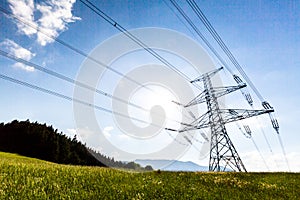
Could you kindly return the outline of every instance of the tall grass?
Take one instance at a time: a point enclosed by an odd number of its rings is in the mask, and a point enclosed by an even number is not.
[[[155,172],[135,173],[106,168],[60,165],[39,160],[6,153],[0,153],[0,199],[300,199],[300,173],[212,173],[172,172]]]

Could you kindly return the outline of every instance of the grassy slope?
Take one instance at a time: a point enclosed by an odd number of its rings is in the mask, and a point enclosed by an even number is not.
[[[156,199],[193,199],[197,198],[204,199],[300,199],[300,173],[291,173],[204,173],[166,172],[132,173],[111,169],[95,167],[87,167],[60,165],[7,153],[0,153],[0,199],[37,199],[35,197],[53,199]]]

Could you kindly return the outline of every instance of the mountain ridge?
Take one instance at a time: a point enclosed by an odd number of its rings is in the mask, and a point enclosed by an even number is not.
[[[158,159],[137,159],[133,161],[143,167],[150,165],[156,170],[169,171],[194,171],[192,172],[199,171],[208,171],[208,167],[206,166],[201,166],[191,161],[180,161],[176,160]]]

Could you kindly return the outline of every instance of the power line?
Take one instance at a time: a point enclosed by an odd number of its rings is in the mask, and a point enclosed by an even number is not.
[[[235,80],[239,80],[238,84],[240,84],[242,81],[238,76],[234,75],[232,70],[231,69],[227,64],[210,43],[204,36],[201,32],[193,22],[188,16],[182,8],[177,4],[175,0],[170,0],[173,5],[177,10],[184,18],[202,40],[209,49],[217,59],[218,60],[220,61],[220,64],[224,66],[233,76]],[[244,90],[246,89],[242,89],[241,92],[247,101],[251,106],[253,103],[253,101],[249,93]],[[173,11],[173,10],[171,7],[170,9]],[[175,15],[177,16],[176,12]],[[184,25],[186,26],[185,23]]]
[[[231,74],[233,73],[227,64],[214,48],[204,36],[201,32],[188,16],[186,14],[180,6],[174,0],[170,0],[170,1],[177,10],[184,18],[193,29],[196,33],[202,40],[211,51],[218,59],[221,63]]]
[[[201,32],[193,22],[187,15],[181,7],[177,4],[175,0],[170,0],[170,1],[177,10],[184,18],[197,34],[211,51],[218,59],[221,63],[224,67],[225,66],[228,71],[232,74],[233,74],[233,72],[227,64],[223,59],[217,52],[214,48],[204,36]]]
[[[247,82],[260,100],[264,103],[264,100],[260,93],[259,93],[257,89],[243,70],[233,55],[223,41],[209,22],[203,13],[194,1],[187,0],[188,4],[189,4],[211,34],[227,56]],[[195,31],[203,41],[214,54],[226,68],[233,76],[233,72],[221,57],[202,34],[192,21],[181,8],[176,2],[175,0],[169,0]],[[272,149],[265,135],[264,131],[262,131],[262,132],[271,152],[272,152]],[[249,102],[247,98],[242,91],[242,92],[245,97],[249,104]],[[285,153],[284,154],[285,158],[287,162],[287,159]],[[283,148],[282,147],[283,152],[285,152]],[[278,133],[278,128],[276,130]],[[249,94],[248,97],[250,97]],[[274,125],[273,126],[275,129]]]
[[[139,83],[133,79],[108,66],[96,59],[95,59],[84,52],[61,40],[44,31],[35,25],[21,18],[16,16],[2,7],[0,7],[0,11],[6,15],[10,16],[16,20],[38,31],[44,35],[77,53],[93,61],[97,64],[101,65],[101,66],[110,70],[121,76],[122,76],[131,81],[142,87],[147,89],[153,92],[152,90],[145,86]],[[10,55],[5,52],[0,52],[1,55],[8,57],[18,62],[22,62],[24,64],[32,66],[39,70],[56,77],[66,81],[80,86],[87,89],[95,91],[98,93],[108,97],[114,98],[120,101],[124,102],[125,100],[120,99],[100,90],[98,90],[89,86],[85,84],[74,80],[70,78],[53,71],[20,58],[18,58],[10,54]],[[143,44],[140,40],[136,38],[136,41],[140,43],[144,49],[153,52],[159,56],[158,54],[150,48]],[[125,102],[135,107],[139,108],[143,110],[148,110],[142,107],[132,103],[128,102]],[[186,78],[188,77],[178,70],[177,69],[177,73],[182,76],[186,76],[183,78],[188,79]],[[173,120],[174,121],[178,123],[180,123],[179,121]],[[106,19],[112,19],[108,16],[105,17],[109,17]],[[161,61],[163,62],[164,60],[162,57]],[[130,36],[134,37],[131,33]],[[127,30],[126,33],[128,33]],[[159,57],[157,58],[160,59]]]
[[[130,117],[127,115],[117,112],[113,111],[103,107],[93,104],[74,98],[70,97],[60,93],[34,85],[5,75],[0,73],[0,78],[4,80],[9,81],[26,87],[45,93],[54,96],[73,102],[79,103],[86,106],[95,108],[95,109],[111,114],[113,114],[139,122],[147,124],[149,124],[149,123],[143,120],[137,118],[131,117]],[[174,137],[166,130],[165,130],[170,137],[177,143],[184,146],[188,146],[189,145],[178,140]],[[161,127],[152,123],[151,123],[152,126]]]
[[[232,75],[234,75],[232,70],[231,69],[223,59],[214,48],[210,43],[204,36],[201,32],[193,22],[188,16],[182,8],[177,4],[175,0],[170,0],[173,5],[180,13],[194,30],[197,34],[202,40],[210,50],[221,63]],[[242,93],[245,97],[249,104],[250,103],[251,105],[251,102],[249,101],[251,98],[250,94],[248,94],[243,91],[244,89],[241,90]]]
[[[170,0],[170,1],[177,10],[184,18],[197,34],[202,40],[205,44],[226,69],[233,75],[234,75],[233,71],[231,69],[225,61],[215,49],[205,37],[193,22],[190,18],[181,7],[177,4],[175,0]],[[244,89],[241,90],[242,93],[245,97],[248,102],[248,103],[252,104],[249,101],[251,98],[250,94],[248,94],[243,91]]]
[[[198,17],[202,22],[222,49],[243,77],[250,86],[260,100],[262,104],[263,107],[266,108],[271,107],[269,103],[265,101],[264,100],[264,99],[245,72],[242,68],[226,45],[221,38],[214,28],[208,20],[197,4],[194,0],[187,0],[188,4],[192,7],[193,11],[197,14]],[[273,127],[279,135],[279,126],[277,121],[270,113],[270,117]],[[246,95],[246,99],[248,98]]]
[[[256,149],[259,153],[259,154],[265,165],[269,172],[270,170],[266,162],[266,161],[262,155],[262,154],[256,143],[253,138],[251,129],[250,128],[248,125],[243,125],[243,126],[245,130],[245,133],[242,129],[241,127],[237,122],[236,124],[237,126],[240,131],[246,138],[251,139],[251,140],[254,145]]]
[[[184,143],[180,141],[177,139],[176,139],[175,135],[174,137],[171,133],[170,134],[168,130],[165,130],[166,133],[177,143],[183,146],[189,146],[189,144]]]
[[[154,56],[158,59],[165,64],[170,67],[176,72],[184,75],[180,75],[187,78],[186,80],[189,80],[188,76],[181,72],[175,67],[162,57],[150,48],[147,46],[142,46],[146,51],[150,53]],[[112,25],[117,28],[119,27],[121,32],[122,32],[126,35],[129,34],[128,38],[130,36],[131,36],[135,39],[137,39],[136,43],[137,42],[140,42],[141,45],[145,45],[140,40],[130,33],[116,22],[114,21],[112,21],[116,23],[112,24]],[[71,45],[68,46],[68,44],[62,41],[56,38],[53,40],[60,41],[59,44],[60,43],[67,47],[76,52],[90,59],[91,59],[89,56],[83,52],[78,49],[75,49],[75,51]],[[124,74],[121,73],[116,70],[115,71],[111,70],[116,73],[117,72],[121,74],[118,74],[124,77],[127,78]],[[73,81],[74,84],[78,84],[74,82],[76,80],[72,80],[72,79],[67,82],[69,82]],[[109,94],[105,93],[104,93],[101,95],[109,96]],[[110,67],[104,64],[105,65],[104,67],[109,69]],[[112,20],[109,16],[106,15],[107,19],[111,19]],[[143,87],[146,87],[136,82],[135,82]],[[134,82],[134,80],[135,79],[132,79],[130,80]],[[159,57],[156,57],[156,53]],[[87,0],[85,1],[91,3]],[[170,64],[172,66],[167,65],[168,64]],[[80,1],[83,3],[83,1],[81,0]],[[96,59],[95,60],[92,59],[94,62]],[[79,81],[79,85],[81,84]],[[112,94],[111,97],[112,98],[113,98]],[[105,20],[108,21],[109,23],[109,20]],[[41,30],[37,30],[40,31],[41,33]],[[68,80],[68,77],[64,77],[67,78]],[[91,5],[93,5],[92,2]],[[154,54],[151,53],[155,52],[154,53]],[[163,62],[168,62],[166,63]],[[142,106],[141,108],[143,109]],[[20,62],[19,60],[18,62]],[[99,60],[98,62],[100,62]],[[224,66],[226,66],[225,64]],[[55,71],[54,73],[56,73]],[[79,51],[76,51],[77,50]],[[51,73],[51,70],[50,71]]]
[[[197,139],[195,135],[191,135],[189,132],[187,132],[192,139],[190,140],[193,141],[194,141],[198,143],[203,144],[207,142],[208,141],[202,141],[198,139]],[[203,132],[203,134],[204,134],[204,133]]]
[[[175,11],[166,1],[167,0],[163,0],[163,1],[165,4],[172,12],[177,18],[186,28],[193,36],[196,40],[197,39],[196,35],[194,33],[184,21],[184,20],[180,18],[180,17]]]
[[[203,13],[197,4],[194,0],[187,0],[188,3],[193,10],[211,34],[216,41],[220,46],[224,52],[228,57],[233,64],[244,78],[255,93],[257,96],[263,103],[264,99],[258,90],[254,85],[241,66],[226,45],[214,28]]]
[[[75,98],[70,97],[60,93],[34,85],[17,79],[10,77],[0,73],[0,78],[17,84],[36,90],[54,96],[70,101],[71,101],[82,104],[86,106],[91,107],[104,112],[117,115],[121,117],[127,118],[132,120],[146,124],[149,124],[149,122],[136,118],[114,111],[108,109],[82,100]],[[152,123],[151,125],[158,127],[162,127]]]
[[[0,6],[0,11],[6,15],[11,17],[27,26],[28,26],[36,30],[44,35],[49,38],[72,50],[73,51],[86,58],[91,60],[97,64],[109,70],[114,72],[119,75],[136,84],[150,91],[154,92],[153,90],[120,72],[110,67],[98,60],[90,56],[86,53],[75,47],[61,40],[41,29],[35,25],[17,16],[5,9]],[[153,52],[159,56],[158,54],[149,47],[144,44],[137,38],[136,37],[136,41],[140,43],[145,50],[148,49],[148,53],[149,51]],[[178,70],[177,70],[176,74],[177,73],[188,81],[190,80],[187,76]],[[107,20],[112,20],[110,17],[105,15]],[[133,35],[126,31],[126,34],[129,34],[129,36],[134,37]],[[173,70],[177,68],[173,66]],[[198,85],[195,86],[199,89]],[[166,60],[162,58],[162,60],[160,61]],[[172,101],[172,99],[169,100]]]
[[[184,139],[190,144],[184,143],[180,141],[167,130],[165,130],[166,132],[174,141],[183,146],[188,146],[190,145],[200,153],[201,153],[201,152],[197,146],[195,144],[194,146],[192,141],[196,139],[192,136],[191,137],[190,139],[187,135],[184,134],[183,138],[184,136]],[[203,142],[198,140],[196,141],[202,144],[205,142]]]
[[[251,140],[256,149],[259,153],[259,154],[262,159],[264,163],[267,168],[268,171],[270,171],[270,170],[261,152],[253,138],[252,136],[251,139]]]
[[[38,70],[55,77],[57,78],[84,88],[95,92],[102,95],[116,100],[121,102],[135,107],[140,109],[144,111],[150,111],[138,105],[114,96],[110,94],[100,90],[92,87],[81,82],[77,81],[59,73],[36,64],[15,56],[11,54],[4,51],[0,50],[0,55],[29,66],[31,66]],[[75,99],[49,90],[35,86],[31,84],[23,82],[13,78],[3,75],[0,78],[29,87],[33,89],[36,89],[43,92],[54,95],[58,97],[66,99],[72,101],[72,98],[75,102],[79,103],[93,107],[97,108],[97,107],[87,103],[80,100]],[[173,137],[168,133],[170,137],[171,137],[175,140],[174,141],[181,145],[187,146],[189,145],[182,142]],[[175,120],[169,119],[171,120],[178,123],[182,123]],[[139,121],[145,123],[147,123],[144,121]],[[115,113],[116,115],[116,112],[112,112],[110,113]],[[127,115],[122,115],[123,117]],[[107,109],[104,111],[108,111]],[[103,111],[105,110],[100,109]]]
[[[16,20],[24,24],[25,25],[30,27],[36,30],[44,35],[49,38],[57,42],[73,51],[82,56],[90,60],[91,60],[102,67],[103,67],[132,82],[142,87],[151,91],[152,90],[142,84],[129,77],[115,69],[90,56],[86,53],[75,47],[67,43],[48,33],[37,26],[17,16],[5,9],[0,6],[0,11],[6,15],[11,17]]]
[[[23,63],[23,64],[34,67],[34,68],[47,74],[53,76],[57,78],[73,84],[78,86],[82,87],[91,91],[94,91],[99,94],[110,98],[115,99],[123,103],[128,104],[137,108],[141,109],[145,111],[149,111],[144,108],[140,106],[124,100],[120,98],[114,96],[108,93],[90,86],[86,84],[73,79],[61,74],[54,71],[46,68],[34,63],[30,62],[18,57],[14,56],[14,55],[1,50],[0,51],[0,55],[4,56],[17,62]]]
[[[290,168],[290,167],[287,157],[283,143],[281,138],[279,134],[277,134],[278,138],[279,141],[281,146],[282,150],[286,163],[288,167],[288,170],[291,171]]]
[[[54,71],[46,68],[39,65],[15,56],[11,54],[4,51],[0,50],[0,55],[1,55],[10,59],[14,60],[14,61],[22,63],[26,65],[31,66],[38,70],[47,74],[55,77],[62,80],[81,87],[97,93],[104,96],[108,98],[114,99],[125,104],[129,105],[144,111],[150,112],[150,110],[143,107],[134,103],[125,100],[112,95],[108,93],[90,86],[86,84],[68,77],[64,75]],[[181,122],[178,121],[173,119],[167,118],[168,119],[175,122],[180,124]],[[155,111],[154,114],[157,114]]]
[[[94,4],[88,0],[78,0],[96,14],[102,18],[107,22],[114,27],[133,41],[157,59],[164,64],[170,69],[174,71],[190,83],[191,79],[185,74],[179,70],[172,64],[170,62],[160,55],[150,47],[134,35],[127,30],[127,29],[120,25],[120,24],[105,13]],[[197,84],[193,84],[196,88],[201,89]]]
[[[215,40],[219,45],[223,51],[225,53],[232,63],[240,73],[245,80],[252,89],[262,103],[263,107],[265,105],[263,104],[268,104],[264,99],[258,90],[250,79],[245,72],[232,53],[222,39],[206,17],[200,8],[194,0],[186,0],[190,6],[204,25],[211,34]],[[276,130],[277,134],[279,135],[279,131],[279,127],[276,119],[270,114],[269,114],[273,127]],[[289,164],[287,158],[284,147],[281,140],[279,136],[278,136],[279,142],[280,142],[284,157],[288,167],[289,169]],[[270,145],[266,138],[264,131],[262,129],[262,132],[265,138],[272,153],[273,153]]]

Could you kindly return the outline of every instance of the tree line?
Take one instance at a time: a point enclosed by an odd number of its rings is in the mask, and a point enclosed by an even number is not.
[[[132,162],[128,163],[117,161],[98,152],[90,148],[78,141],[75,137],[72,139],[50,126],[36,122],[30,122],[29,120],[23,121],[15,120],[9,123],[0,123],[0,151],[20,154],[26,156],[40,159],[61,164],[83,165],[88,166],[98,166],[105,167],[107,166],[119,168],[143,169],[137,164]],[[152,169],[149,165],[147,169]]]

